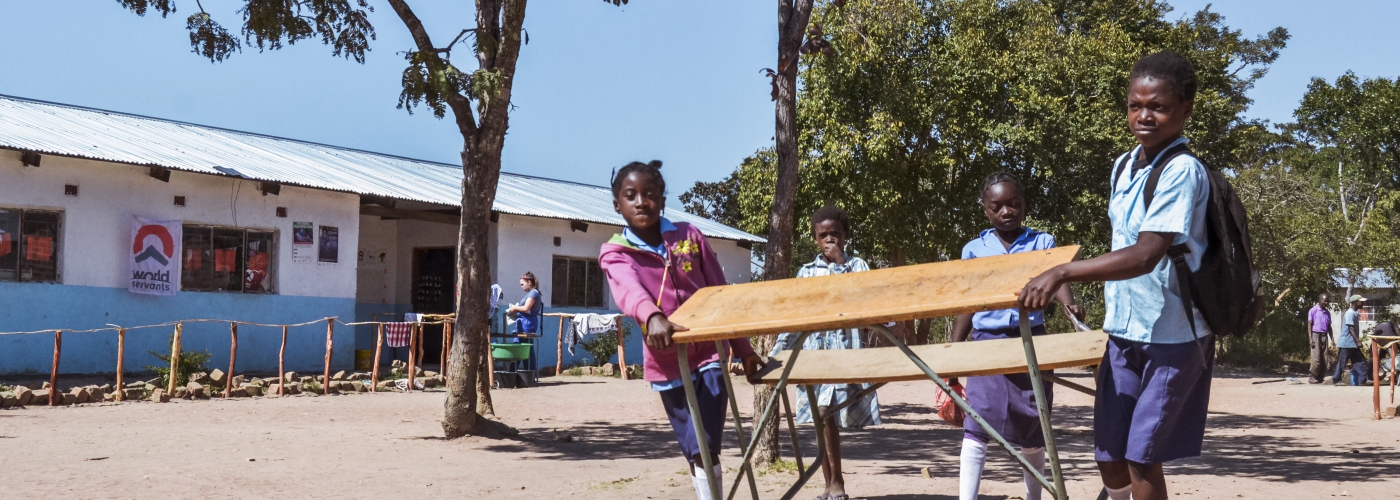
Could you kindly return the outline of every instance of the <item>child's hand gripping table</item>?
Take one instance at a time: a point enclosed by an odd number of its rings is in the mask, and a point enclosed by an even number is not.
[[[882,325],[886,323],[1016,307],[1016,294],[1033,277],[1057,265],[1072,261],[1078,255],[1077,245],[1053,249],[984,258],[917,265],[805,279],[800,282],[780,280],[701,289],[669,317],[690,330],[676,333],[683,382],[698,436],[704,436],[686,355],[686,343],[727,340],[759,335],[864,327],[883,333],[896,347],[854,350],[817,351],[799,357],[806,333],[796,340],[794,349],[775,358],[761,374],[762,382],[776,386],[754,428],[761,428],[771,417],[788,383],[877,383],[870,390],[891,381],[929,378],[1059,499],[1065,499],[1064,482],[1049,419],[1049,409],[1042,387],[1040,370],[1097,364],[1103,355],[1107,336],[1101,332],[1083,332],[1032,338],[1026,314],[1021,316],[1021,339],[910,347]],[[1036,470],[943,381],[943,377],[1027,372],[1032,380],[1054,482]],[[745,474],[753,497],[758,498],[750,461],[757,439],[756,435],[746,447],[742,464],[727,497],[721,497],[718,483],[713,477],[710,484],[715,498],[732,498]],[[819,468],[824,447],[822,436],[823,418],[812,418],[816,429],[818,457],[783,498],[792,498]],[[740,443],[746,441],[731,387],[730,402]],[[704,439],[700,439],[701,457],[707,470],[713,465]],[[1045,360],[1038,359],[1035,342],[1045,344]],[[1014,352],[1016,342],[1022,345],[1023,356]],[[814,389],[808,386],[810,400],[815,400]],[[863,394],[848,399],[856,402]]]

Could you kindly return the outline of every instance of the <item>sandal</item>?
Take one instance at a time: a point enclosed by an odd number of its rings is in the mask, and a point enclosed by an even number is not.
[[[850,500],[849,495],[842,493],[844,494],[830,495],[827,496],[827,500]]]

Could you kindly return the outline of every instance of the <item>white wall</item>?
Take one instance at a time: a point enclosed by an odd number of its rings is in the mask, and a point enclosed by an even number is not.
[[[358,303],[383,304],[397,304],[399,275],[397,271],[401,253],[398,247],[398,220],[383,220],[379,217],[361,215],[360,220],[360,237],[357,249],[357,289],[356,298]]]
[[[569,220],[563,220],[501,214],[498,229],[501,235],[497,248],[498,257],[496,278],[505,290],[507,301],[516,302],[522,297],[516,280],[527,271],[532,271],[538,279],[543,290],[546,306],[551,307],[552,263],[555,255],[597,259],[602,244],[623,229],[619,226],[590,223],[587,232],[571,231]],[[740,247],[732,240],[710,239],[711,246],[715,251],[725,272],[726,279],[732,283],[745,283],[751,280],[750,250]],[[605,286],[606,304],[609,309],[614,308],[610,293]],[[556,236],[561,238],[561,246],[555,247],[552,240]]]
[[[751,282],[752,277],[752,253],[751,249],[739,247],[737,241],[708,238],[711,246],[714,250],[724,270],[726,280],[731,284]]]
[[[496,279],[504,290],[506,300],[511,303],[519,302],[523,296],[518,284],[518,278],[528,271],[533,273],[538,279],[546,307],[554,307],[551,296],[553,292],[552,265],[554,255],[597,259],[602,245],[615,233],[620,231],[620,227],[597,224],[590,224],[587,232],[572,231],[567,220],[500,214],[498,228],[500,238],[496,247],[498,257]],[[605,287],[606,303],[609,310],[613,306],[610,295]],[[553,244],[553,237],[561,237],[561,245],[557,247]]]
[[[132,216],[243,228],[277,231],[278,251],[275,260],[277,293],[282,295],[347,298],[354,297],[356,285],[354,242],[359,240],[358,195],[283,186],[279,196],[260,194],[258,182],[172,170],[169,184],[149,177],[147,167],[44,155],[39,168],[21,166],[19,151],[0,151],[0,207],[59,210],[63,212],[59,251],[61,284],[118,288],[126,288]],[[308,221],[340,229],[340,263],[331,265],[313,262],[295,263],[291,262],[291,230],[293,221]],[[78,197],[64,196],[65,183],[79,186]],[[177,207],[173,202],[176,195],[186,196],[186,207]],[[288,208],[287,218],[277,218],[275,212],[279,206]]]

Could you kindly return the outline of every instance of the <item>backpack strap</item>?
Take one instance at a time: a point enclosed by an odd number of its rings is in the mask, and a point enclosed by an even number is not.
[[[1132,157],[1131,151],[1128,153],[1123,155],[1118,161],[1115,169],[1115,173],[1111,182],[1111,188],[1116,190],[1116,186],[1123,174],[1128,162]]]
[[[1195,289],[1192,282],[1190,268],[1184,257],[1191,252],[1187,244],[1183,243],[1169,246],[1167,254],[1176,270],[1180,298],[1186,318],[1204,362],[1205,358],[1204,348],[1200,343],[1201,339],[1195,324],[1194,303]],[[1168,149],[1160,156],[1144,185],[1144,210],[1149,208],[1154,198],[1156,187],[1166,166],[1178,156],[1189,155],[1195,159],[1194,154],[1186,144],[1182,143]]]
[[[1145,211],[1151,204],[1155,195],[1155,190],[1159,182],[1162,173],[1167,165],[1178,156],[1184,155],[1188,155],[1195,158],[1195,155],[1185,143],[1181,143],[1166,150],[1160,157],[1160,161],[1156,162],[1154,167],[1146,181],[1143,194],[1144,204]]]
[[[1167,254],[1176,270],[1178,286],[1180,290],[1180,299],[1189,325],[1196,343],[1200,349],[1203,363],[1205,359],[1204,347],[1200,345],[1200,338],[1195,324],[1194,305],[1194,289],[1192,285],[1191,272],[1188,264],[1185,259],[1185,255],[1190,252],[1188,247],[1184,244],[1169,246]]]

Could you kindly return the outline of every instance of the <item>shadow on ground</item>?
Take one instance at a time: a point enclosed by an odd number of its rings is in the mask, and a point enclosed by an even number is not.
[[[1382,445],[1360,444],[1329,446],[1301,438],[1270,435],[1270,431],[1320,428],[1336,423],[1325,419],[1211,412],[1203,456],[1169,463],[1166,474],[1232,476],[1287,482],[1308,481],[1348,482],[1400,475],[1400,461],[1393,460],[1394,448]],[[914,404],[891,404],[882,406],[883,426],[842,432],[842,449],[844,458],[876,464],[871,474],[918,475],[923,467],[931,467],[935,476],[956,478],[963,431],[941,421],[929,406]],[[546,459],[587,460],[614,458],[677,459],[680,454],[669,425],[663,422],[615,423],[592,421],[552,428],[520,427],[521,435],[487,446],[490,451],[540,454]],[[1084,478],[1098,474],[1093,461],[1092,406],[1056,406],[1055,411],[1056,441],[1067,477]],[[985,479],[1010,482],[1020,481],[1021,473],[1006,453],[993,446]],[[815,451],[811,425],[798,425],[805,459],[809,462]],[[739,447],[730,422],[725,429],[725,449],[732,453]],[[782,423],[779,440],[785,457],[792,457],[786,423]],[[882,499],[951,498],[944,496],[887,496]],[[746,418],[745,430],[750,432],[753,423]]]

